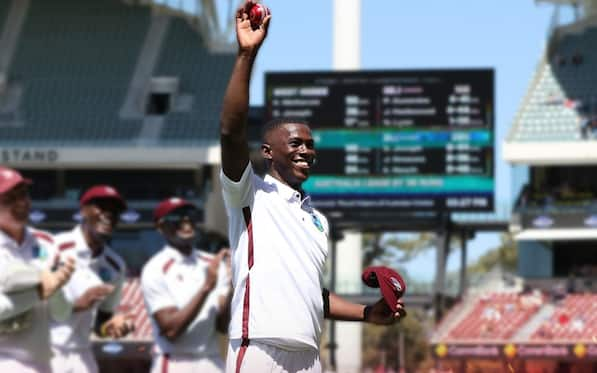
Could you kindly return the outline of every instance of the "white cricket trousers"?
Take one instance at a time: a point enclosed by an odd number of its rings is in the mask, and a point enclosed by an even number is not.
[[[0,354],[0,372],[7,373],[11,372],[26,373],[51,373],[52,371],[49,364],[43,365],[38,363],[17,361],[17,360],[11,357]]]
[[[226,367],[226,373],[321,373],[322,369],[320,361],[319,352],[315,350],[307,350],[293,351],[287,350],[270,345],[251,340],[247,346],[242,346],[240,339],[230,340],[227,356]]]
[[[62,349],[53,347],[52,350],[54,355],[51,362],[52,371],[56,373],[98,373],[99,369],[93,353],[91,349],[84,349],[74,350]]]
[[[159,354],[154,357],[152,364],[151,373],[223,373],[224,369],[224,362],[220,356],[208,357],[200,357],[189,355],[184,356],[167,354]]]

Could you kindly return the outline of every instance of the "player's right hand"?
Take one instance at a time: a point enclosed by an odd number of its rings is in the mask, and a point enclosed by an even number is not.
[[[249,9],[258,1],[250,0],[246,0],[245,4],[238,9],[236,13],[236,27],[237,39],[239,46],[239,51],[253,52],[257,50],[261,45],[266,36],[270,21],[271,15],[266,16],[261,26],[254,30],[251,25],[249,17]]]
[[[100,285],[94,286],[86,290],[84,294],[75,301],[74,308],[75,311],[82,311],[90,309],[96,302],[100,302],[104,300],[108,295],[114,291],[115,287],[109,284],[104,284]]]
[[[66,260],[59,265],[55,271],[47,270],[42,270],[39,289],[40,298],[46,300],[59,289],[70,279],[75,269],[75,263],[73,258],[66,258]]]

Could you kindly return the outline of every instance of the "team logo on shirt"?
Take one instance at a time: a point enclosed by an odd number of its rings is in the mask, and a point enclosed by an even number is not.
[[[312,214],[312,219],[313,223],[317,228],[319,231],[324,232],[324,229],[323,225],[317,216],[318,215]]]
[[[103,266],[99,268],[99,276],[103,282],[110,282],[112,278],[112,275],[110,270],[106,267],[103,267]]]
[[[48,255],[48,253],[46,249],[42,246],[37,245],[33,247],[32,248],[32,258],[35,259],[43,260],[47,259]]]

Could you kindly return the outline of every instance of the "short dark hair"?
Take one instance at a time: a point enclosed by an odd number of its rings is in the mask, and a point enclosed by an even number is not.
[[[290,123],[297,124],[306,125],[304,126],[310,127],[309,123],[305,120],[286,117],[281,117],[283,118],[278,118],[270,120],[262,126],[261,132],[261,136],[262,142],[266,143],[266,138],[267,134],[274,130],[283,126]]]

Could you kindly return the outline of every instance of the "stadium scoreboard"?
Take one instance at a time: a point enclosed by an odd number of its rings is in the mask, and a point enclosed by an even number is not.
[[[494,181],[494,72],[490,69],[468,70],[435,70],[266,73],[266,120],[283,117],[305,120],[311,125],[317,152],[317,160],[310,177],[303,186],[312,197],[314,206],[327,211],[391,210],[414,211],[493,211]]]

